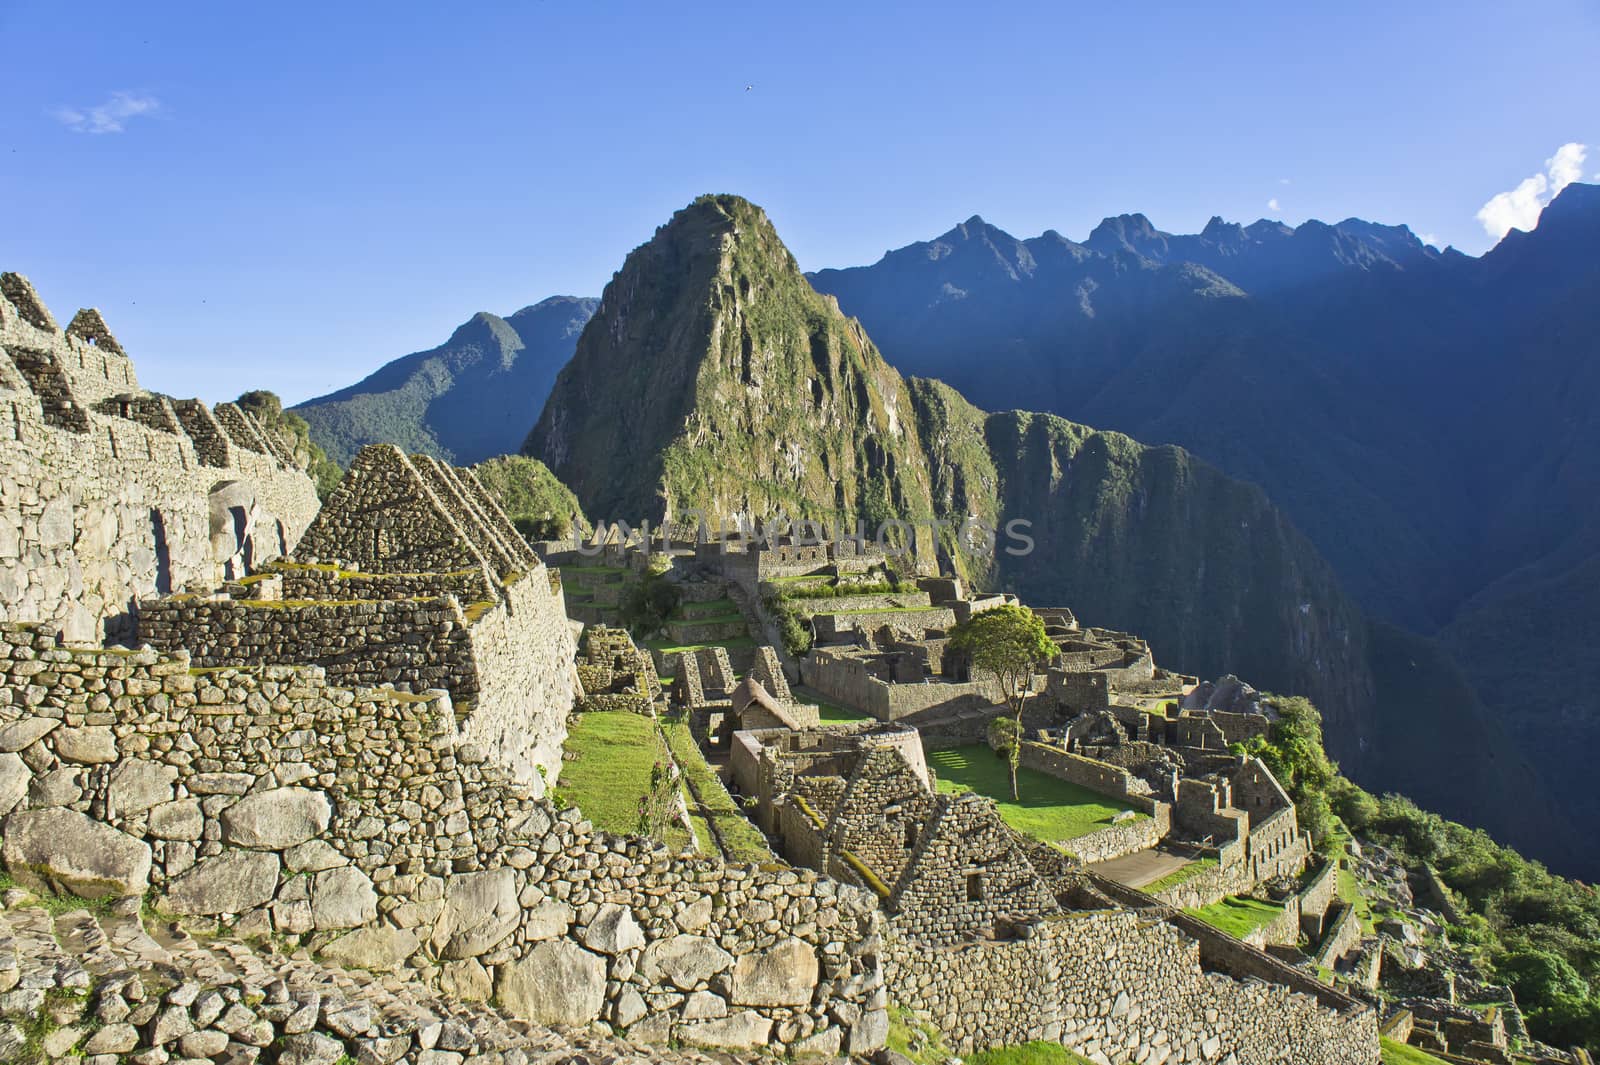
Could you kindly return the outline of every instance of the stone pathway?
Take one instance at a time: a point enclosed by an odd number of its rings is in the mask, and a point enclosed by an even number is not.
[[[1165,877],[1189,864],[1191,859],[1153,848],[1107,861],[1093,864],[1087,867],[1090,871],[1133,888],[1141,888]]]
[[[142,1065],[248,1065],[275,1061],[283,1065],[332,1065],[346,1058],[363,1065],[718,1065],[734,1059],[633,1044],[589,1030],[552,1030],[509,1018],[487,1005],[453,1001],[400,974],[383,975],[325,965],[301,953],[287,956],[238,941],[197,939],[165,924],[147,932],[136,900],[52,914],[28,893],[13,889],[0,898],[0,1062],[50,1062],[68,1059],[79,1065],[113,1065],[126,1060]]]

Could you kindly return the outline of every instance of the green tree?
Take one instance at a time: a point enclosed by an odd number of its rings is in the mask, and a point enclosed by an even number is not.
[[[1278,715],[1268,737],[1255,737],[1246,743],[1233,745],[1234,752],[1260,757],[1295,803],[1298,822],[1323,848],[1331,843],[1333,819],[1329,793],[1339,778],[1337,765],[1329,760],[1324,750],[1320,714],[1312,703],[1305,698],[1267,695]]]
[[[1007,717],[997,717],[990,722],[987,733],[987,739],[990,746],[997,754],[1007,759],[1010,769],[1014,799],[1016,798],[1018,770],[1020,765],[1021,737],[1020,725],[1014,719]]]
[[[1027,608],[1007,605],[975,614],[951,630],[948,648],[967,657],[973,668],[992,674],[1000,685],[1015,727],[1015,752],[1010,758],[1012,798],[1019,800],[1018,775],[1023,712],[1032,693],[1034,674],[1058,652],[1048,636],[1041,619]]]

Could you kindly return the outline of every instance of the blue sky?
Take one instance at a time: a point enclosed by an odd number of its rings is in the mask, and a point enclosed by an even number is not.
[[[1052,228],[1079,240],[1106,214],[1143,210],[1162,229],[1194,232],[1214,213],[1233,220],[1361,217],[1399,223],[1476,254],[1493,243],[1476,215],[1499,193],[1491,219],[1526,217],[1575,164],[1585,181],[1600,167],[1600,127],[1600,8],[1590,0],[1424,3],[1261,4],[979,4],[521,2],[501,4],[112,4],[1,0],[0,267],[27,273],[63,322],[78,305],[100,306],[151,389],[220,401],[248,387],[271,387],[293,402],[349,383],[395,356],[435,345],[478,308],[505,313],[554,293],[597,295],[626,253],[699,192],[738,192],[765,206],[804,268],[862,264],[977,213],[1021,237]]]

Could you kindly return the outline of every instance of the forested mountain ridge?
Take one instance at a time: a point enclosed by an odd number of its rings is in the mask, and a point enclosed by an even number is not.
[[[1333,568],[1259,487],[1233,479],[1179,447],[1152,447],[1052,415],[1012,410],[988,414],[939,381],[901,379],[859,325],[809,286],[762,211],[737,196],[696,200],[632,254],[609,286],[524,448],[573,488],[584,511],[594,519],[659,520],[697,508],[714,518],[818,515],[865,521],[980,518],[995,528],[1016,517],[1030,521],[1036,549],[1024,556],[966,557],[946,539],[943,556],[987,584],[1014,590],[1033,604],[1064,603],[1091,622],[1145,633],[1165,663],[1195,673],[1238,670],[1268,688],[1309,693],[1326,712],[1334,748],[1353,774],[1375,787],[1402,787],[1420,801],[1524,843],[1551,841],[1560,814],[1466,690],[1446,657],[1410,645],[1404,633],[1375,628],[1342,589]],[[1117,260],[1103,265],[1110,287],[1119,271],[1138,270],[1172,291],[1199,292],[1202,303],[1245,300],[1241,292],[1204,269]],[[1434,737],[1424,750],[1411,741],[1424,733]]]
[[[447,461],[468,464],[515,451],[538,414],[555,376],[570,356],[578,334],[594,310],[594,299],[555,295],[503,318],[481,311],[459,327],[444,344],[391,361],[356,384],[298,405],[294,410],[310,424],[314,438],[343,466],[363,445],[376,442],[393,442],[407,451],[426,453]]]
[[[1600,451],[1591,444],[1600,390],[1600,188],[1575,183],[1550,203],[1535,231],[1513,233],[1479,260],[1424,245],[1408,229],[1363,222],[1231,225],[1216,218],[1195,236],[1162,233],[1140,214],[1107,219],[1080,245],[1052,232],[1021,241],[974,217],[932,241],[893,251],[872,267],[819,271],[810,279],[860,319],[898,369],[945,379],[982,407],[1028,405],[1156,443],[1176,443],[1266,490],[1333,563],[1343,584],[1368,611],[1401,630],[1440,640],[1502,727],[1530,757],[1583,816],[1600,816],[1600,800],[1583,788],[1576,754],[1600,741],[1600,658],[1589,649],[1600,628],[1600,596],[1592,595],[1600,554]],[[1579,859],[1592,875],[1600,853]]]

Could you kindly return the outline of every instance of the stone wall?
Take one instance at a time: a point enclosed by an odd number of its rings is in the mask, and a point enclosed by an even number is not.
[[[865,660],[857,655],[835,649],[817,648],[799,661],[802,682],[820,691],[830,699],[869,714],[883,721],[901,721],[921,715],[964,709],[977,697],[991,704],[1003,702],[1003,695],[992,681],[983,679],[966,683],[954,683],[937,679],[924,683],[889,683],[872,675]]]
[[[1054,746],[1033,742],[1025,742],[1022,751],[1022,764],[1055,777],[1127,803],[1147,813],[1154,813],[1158,806],[1167,805],[1158,802],[1151,796],[1149,786],[1125,769],[1094,759],[1071,753]]]
[[[309,602],[239,600],[185,595],[144,601],[140,606],[139,640],[167,653],[188,649],[197,668],[309,664],[322,665],[334,683],[349,685],[395,685],[411,691],[444,688],[464,707],[472,705],[479,691],[479,677],[468,642],[466,617],[454,599]]]
[[[384,573],[372,574],[344,569],[336,564],[310,565],[281,561],[264,568],[268,572],[282,576],[282,598],[286,600],[355,600],[433,598],[452,594],[463,604],[493,600],[497,594],[486,572],[480,566],[451,573]]]
[[[872,632],[885,625],[895,626],[920,636],[932,629],[947,631],[956,623],[955,611],[944,607],[929,607],[924,609],[910,609],[906,610],[886,609],[867,610],[851,613],[816,613],[813,618],[818,637],[825,642],[840,642],[853,632]]]
[[[310,664],[321,666],[335,683],[350,685],[394,685],[416,693],[433,688],[447,690],[464,717],[463,732],[538,793],[559,774],[566,719],[578,687],[573,662],[575,646],[558,591],[552,589],[542,568],[503,587],[504,599],[463,606],[453,598],[314,601],[236,600],[224,597],[174,596],[141,603],[139,637],[161,651],[187,650],[201,668]]]
[[[48,621],[77,641],[123,640],[132,634],[134,605],[142,598],[181,589],[191,581],[216,582],[222,562],[241,553],[240,532],[248,538],[250,558],[258,565],[294,545],[318,508],[314,485],[303,472],[266,455],[235,450],[223,465],[208,465],[194,436],[99,409],[111,397],[139,391],[130,363],[101,325],[80,323],[77,334],[61,333],[23,280],[6,274],[5,299],[0,301],[0,515],[0,621]],[[45,357],[51,368],[52,394],[40,395],[13,361],[17,351]],[[229,503],[213,516],[212,493],[225,488]],[[39,309],[23,314],[16,299]]]
[[[1093,1060],[1153,1062],[1174,1065],[1232,1060],[1242,1065],[1294,1062],[1298,1065],[1375,1065],[1379,1055],[1375,1014],[1367,1005],[1321,986],[1244,944],[1215,944],[1216,957],[1207,957],[1211,937],[1177,924],[1134,911],[1079,911],[1040,923],[1028,939],[937,948],[892,935],[886,943],[887,975],[892,997],[931,1020],[961,1052],[1040,1039],[1060,1042]],[[1271,983],[1240,979],[1260,974]]]
[[[1155,814],[1113,824],[1086,835],[1058,842],[1085,863],[1090,864],[1110,860],[1149,849],[1160,843],[1170,831],[1170,807],[1164,803],[1157,803]]]
[[[11,874],[30,887],[63,887],[84,895],[138,895],[151,885],[156,909],[236,935],[273,934],[332,963],[384,971],[404,969],[465,1001],[489,999],[518,1016],[546,1024],[605,1022],[647,1040],[816,1052],[869,1051],[881,1045],[888,1026],[877,948],[881,923],[874,898],[803,870],[761,869],[669,854],[658,844],[597,833],[574,808],[557,812],[506,776],[458,732],[448,695],[336,687],[316,668],[192,671],[187,656],[61,649],[50,632],[8,625],[0,631],[0,813],[7,813],[0,851]]]

